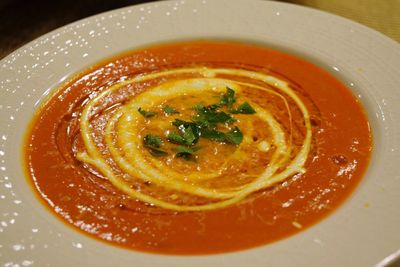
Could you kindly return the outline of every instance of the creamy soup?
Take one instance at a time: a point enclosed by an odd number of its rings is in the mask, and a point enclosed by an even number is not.
[[[123,247],[141,251],[168,254],[205,254],[226,252],[250,248],[285,238],[311,226],[327,216],[351,194],[366,170],[372,147],[371,131],[365,114],[359,102],[344,85],[322,69],[297,57],[264,47],[233,42],[211,41],[194,41],[159,45],[132,51],[97,64],[78,74],[60,88],[42,105],[33,119],[26,138],[26,169],[40,198],[64,222],[95,238]]]

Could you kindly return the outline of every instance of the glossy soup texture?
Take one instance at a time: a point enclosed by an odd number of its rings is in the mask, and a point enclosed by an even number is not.
[[[78,74],[56,91],[42,106],[34,117],[27,134],[25,148],[25,168],[36,191],[47,207],[65,223],[87,235],[114,245],[145,252],[188,255],[220,253],[245,249],[267,244],[288,237],[313,225],[331,213],[353,192],[366,170],[372,148],[372,139],[368,121],[361,105],[345,86],[324,70],[300,58],[261,46],[233,42],[211,41],[194,41],[159,45],[132,51],[97,64]]]

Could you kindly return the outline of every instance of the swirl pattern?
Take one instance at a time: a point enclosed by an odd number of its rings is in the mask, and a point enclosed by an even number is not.
[[[253,193],[273,186],[296,174],[305,172],[305,165],[311,147],[312,133],[309,113],[304,103],[288,83],[274,76],[258,72],[240,69],[197,67],[172,69],[141,75],[113,84],[90,99],[85,105],[80,117],[80,129],[84,148],[76,153],[76,158],[91,168],[94,168],[111,182],[114,187],[131,197],[154,206],[177,211],[194,211],[220,209],[238,203]],[[171,119],[166,115],[160,121],[145,119],[137,110],[141,108],[150,109],[169,101],[182,102],[183,96],[196,98],[223,93],[227,87],[231,88],[254,107],[255,113],[251,118],[238,116],[238,120],[243,129],[244,139],[239,146],[230,145],[224,153],[214,153],[202,169],[196,168],[196,162],[181,162],[172,156],[162,160],[149,155],[142,143],[143,135],[147,128],[155,127],[167,129]],[[133,95],[128,101],[124,101],[107,109],[107,113],[104,130],[100,135],[94,132],[93,120],[95,111],[111,97],[128,86],[139,84],[149,85],[143,92]],[[251,91],[261,92],[266,96],[272,96],[283,101],[287,122],[284,126],[281,120],[266,106],[258,103],[251,95]],[[251,159],[259,155],[258,161],[263,161],[258,169],[246,175],[238,167],[235,171],[229,171],[239,164],[246,165]],[[297,131],[293,126],[292,113],[293,108],[301,115],[301,129]],[[259,134],[256,141],[252,136],[257,136],[259,125],[268,130],[263,134]],[[293,137],[296,131],[301,138],[294,142]],[[190,164],[191,168],[185,170],[182,164]],[[211,164],[214,159],[220,164]]]

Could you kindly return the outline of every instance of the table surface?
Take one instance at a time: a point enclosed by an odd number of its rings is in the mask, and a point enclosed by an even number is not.
[[[149,0],[110,0],[106,1],[88,0],[72,1],[60,0],[56,1],[52,0],[32,0],[28,1],[20,0],[0,0],[0,59],[32,40],[52,30],[69,23],[101,12],[139,3],[149,2]],[[400,0],[385,0],[381,1],[377,0],[281,0],[281,2],[288,2],[311,7],[339,15],[353,20],[379,31],[400,43]]]

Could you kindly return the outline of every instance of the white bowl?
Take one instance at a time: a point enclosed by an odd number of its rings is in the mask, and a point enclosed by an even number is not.
[[[398,207],[400,200],[400,129],[399,125],[400,117],[400,44],[370,29],[345,19],[319,11],[294,5],[268,1],[224,0],[182,0],[178,1],[157,2],[125,8],[97,15],[60,28],[28,44],[2,60],[0,66],[0,263],[5,266],[172,266],[373,266],[379,263],[384,264],[400,253],[400,213]],[[166,256],[142,253],[114,247],[87,237],[67,226],[57,219],[38,201],[22,170],[21,162],[22,154],[21,148],[25,130],[35,109],[44,98],[70,75],[100,60],[124,51],[151,44],[169,41],[195,39],[199,38],[240,40],[273,47],[296,54],[326,69],[348,86],[363,104],[367,111],[374,135],[374,151],[367,174],[352,196],[328,218],[295,236],[264,246],[239,252],[205,256]]]

